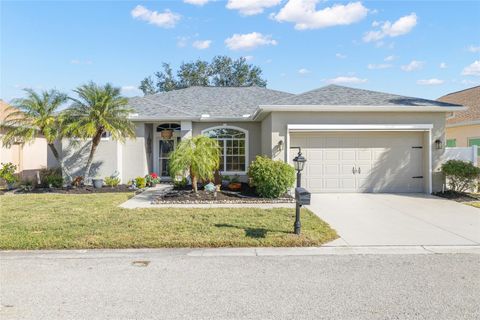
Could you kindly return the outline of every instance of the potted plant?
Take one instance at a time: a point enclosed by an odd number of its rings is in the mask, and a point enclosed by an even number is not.
[[[93,180],[92,178],[92,183],[94,188],[97,189],[99,189],[103,187],[104,180],[101,178],[94,178]]]
[[[145,176],[147,186],[152,187],[156,187],[161,181],[160,182],[160,177],[155,173],[151,173]]]
[[[240,182],[239,181],[239,177],[240,176],[236,175],[232,178],[231,179],[229,185],[228,183],[228,188],[233,191],[237,191],[241,189],[242,186]]]
[[[223,188],[227,188],[231,181],[230,177],[227,175],[222,175],[221,178],[221,185]]]
[[[15,174],[16,168],[18,167],[13,164],[9,162],[10,163],[2,163],[2,166],[0,170],[0,179],[1,177],[5,181],[7,185],[7,189],[9,190],[13,189],[15,183],[18,180],[16,175]]]

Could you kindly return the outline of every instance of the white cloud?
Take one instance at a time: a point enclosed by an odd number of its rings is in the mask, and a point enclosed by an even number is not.
[[[471,64],[463,69],[462,74],[463,75],[480,76],[480,60],[476,60]]]
[[[480,84],[480,82],[473,81],[468,79],[463,79],[461,82],[462,84],[467,85],[476,85]]]
[[[423,67],[424,63],[425,62],[414,60],[412,60],[409,64],[401,66],[401,69],[406,72],[409,72],[421,69]]]
[[[445,62],[441,62],[439,65],[439,68],[444,69],[446,69],[448,67],[446,63]]]
[[[471,45],[468,47],[468,51],[473,52],[471,53],[475,53],[480,52],[480,46],[477,46]]]
[[[142,91],[136,86],[131,85],[121,86],[121,91],[123,95],[133,96],[134,95],[141,95],[142,93]]]
[[[317,29],[341,25],[349,25],[357,22],[363,19],[367,16],[368,10],[361,2],[352,2],[345,5],[339,4],[335,4],[330,7],[326,7],[320,10],[316,10],[316,4],[320,1],[316,0],[289,0],[287,4],[276,14],[271,15],[272,18],[279,22],[291,22],[295,24],[295,30]]]
[[[409,33],[417,24],[417,17],[415,13],[411,13],[410,15],[404,16],[399,19],[393,23],[389,21],[385,21],[381,26],[379,24],[380,29],[367,32],[362,39],[366,42],[378,41],[386,37],[395,37]]]
[[[72,64],[81,65],[90,65],[94,63],[90,60],[85,60],[73,59],[69,62]]]
[[[193,42],[192,45],[195,48],[201,50],[209,48],[212,42],[211,40],[197,40]]]
[[[270,35],[264,35],[260,33],[256,32],[245,34],[235,34],[231,37],[226,39],[225,42],[226,46],[231,50],[250,50],[260,46],[273,45],[277,45],[278,43],[276,40],[272,39]]]
[[[179,36],[181,37],[177,37],[177,46],[181,48],[182,48],[187,46],[189,41],[189,37],[183,36]]]
[[[339,59],[343,59],[347,58],[347,55],[339,53],[336,53],[335,57]]]
[[[392,55],[390,55],[386,57],[385,56],[384,61],[388,62],[393,61],[396,59],[396,56]]]
[[[302,75],[305,75],[311,73],[311,71],[305,68],[302,68],[298,70],[298,73]]]
[[[367,79],[362,79],[357,77],[351,76],[340,76],[338,77],[326,80],[326,82],[334,84],[358,84],[367,82]]]
[[[229,0],[226,6],[227,9],[238,10],[240,14],[248,16],[252,15],[256,15],[262,13],[264,9],[272,7],[278,5],[282,0]]]
[[[148,9],[141,5],[137,5],[131,12],[132,18],[142,20],[160,27],[167,28],[173,28],[176,24],[182,17],[178,14],[174,13],[167,9],[160,13],[156,11],[152,11]]]
[[[393,66],[390,64],[368,64],[367,68],[372,70],[377,69],[385,69],[390,68]]]
[[[254,59],[254,56],[250,55],[246,55],[245,57],[244,55],[244,59],[247,61],[250,61]]]
[[[435,78],[430,78],[432,79],[427,79],[417,80],[417,84],[420,85],[440,85],[444,83],[444,80],[437,79]]]
[[[211,0],[183,0],[184,3],[200,6],[202,6],[208,3]]]

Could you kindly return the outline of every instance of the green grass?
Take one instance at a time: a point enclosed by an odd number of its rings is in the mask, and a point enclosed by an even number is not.
[[[466,202],[465,204],[478,208],[480,208],[480,202]]]
[[[316,246],[337,238],[337,234],[324,222],[307,210],[302,210],[302,236],[293,235],[294,209],[280,208],[268,210],[245,208],[186,209],[140,209],[132,210],[119,208],[118,205],[132,196],[127,194],[59,195],[47,194],[35,195],[0,195],[0,249],[69,249],[92,248],[148,248],[171,247],[235,247],[258,246]]]

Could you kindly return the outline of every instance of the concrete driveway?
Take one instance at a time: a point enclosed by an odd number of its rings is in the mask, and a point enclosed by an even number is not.
[[[312,203],[308,208],[336,229],[341,238],[327,244],[335,246],[402,245],[480,245],[480,209],[433,196],[422,194],[314,194],[312,198]]]

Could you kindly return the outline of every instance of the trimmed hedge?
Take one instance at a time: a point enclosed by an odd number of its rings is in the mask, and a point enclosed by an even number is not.
[[[473,189],[475,184],[476,180],[480,178],[480,168],[475,166],[470,162],[463,161],[459,160],[449,160],[442,165],[442,171],[445,175],[448,181],[449,186],[452,191],[460,192],[464,192],[469,189]]]
[[[250,165],[248,171],[248,175],[252,180],[258,195],[267,198],[278,198],[284,194],[294,185],[296,177],[295,176],[295,169],[290,165],[281,161],[276,161],[264,156],[257,156],[255,160]]]

